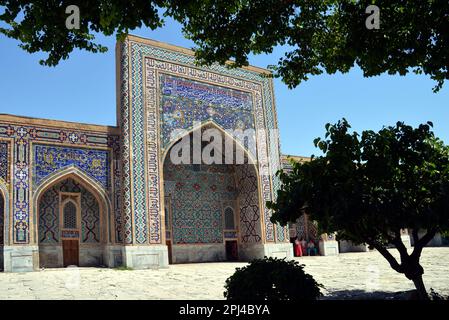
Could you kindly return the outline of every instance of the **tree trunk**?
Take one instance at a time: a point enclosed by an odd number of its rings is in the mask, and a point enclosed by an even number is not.
[[[378,243],[374,242],[368,243],[378,250],[386,259],[394,270],[405,275],[409,280],[413,281],[416,288],[417,298],[421,300],[428,300],[430,299],[425,287],[422,277],[424,273],[423,267],[419,264],[419,260],[423,245],[422,243],[415,245],[415,248],[411,256],[408,255],[405,247],[401,241],[399,237],[393,244],[397,247],[400,253],[401,257],[401,264],[399,264],[395,257],[382,245]],[[423,243],[426,244],[428,241]]]
[[[429,296],[426,290],[422,277],[422,275],[419,275],[410,280],[412,280],[416,288],[419,301],[420,300],[429,300]]]

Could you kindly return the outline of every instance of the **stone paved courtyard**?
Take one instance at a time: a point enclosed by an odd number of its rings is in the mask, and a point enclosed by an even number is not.
[[[49,269],[31,273],[0,273],[0,299],[223,299],[223,295],[225,279],[233,273],[236,267],[243,267],[246,263],[206,263],[196,264],[171,265],[168,269],[150,270],[120,270],[97,268],[63,269]],[[404,277],[392,270],[384,258],[377,252],[345,253],[338,256],[296,258],[302,263],[306,265],[305,270],[326,287],[324,299],[338,299],[375,297],[379,299],[395,292],[412,290],[414,285]],[[433,288],[441,294],[449,295],[449,248],[425,248],[422,257],[422,264],[425,270],[424,280],[428,289]],[[366,292],[379,292],[368,296]]]

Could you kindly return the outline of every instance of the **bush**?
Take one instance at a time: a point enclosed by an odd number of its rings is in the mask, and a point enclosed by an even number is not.
[[[265,257],[264,259],[258,259],[254,260],[247,266],[241,268],[237,268],[235,273],[230,277],[226,281],[224,297],[230,300],[266,300],[270,301],[283,300],[315,300],[322,295],[320,289],[322,285],[317,283],[312,276],[304,272],[303,265],[299,265],[298,261],[285,261],[285,259],[269,258]]]

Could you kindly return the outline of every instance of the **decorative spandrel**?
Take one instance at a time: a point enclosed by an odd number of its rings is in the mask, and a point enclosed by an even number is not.
[[[254,121],[252,97],[250,93],[242,91],[209,84],[184,78],[160,74],[160,103],[162,142],[163,149],[171,142],[171,136],[174,130],[181,129],[191,129],[196,122],[204,122],[211,120],[215,122],[226,130],[238,130],[254,129]]]
[[[72,165],[76,166],[103,186],[107,190],[109,186],[109,169],[110,161],[108,151],[104,150],[99,150],[45,145],[34,145],[34,164],[33,181],[35,186],[39,185],[41,181],[51,174],[57,171]]]
[[[0,180],[1,178],[4,182],[8,181],[9,171],[8,169],[9,165],[9,160],[8,162],[9,156],[9,147],[8,143],[4,142],[0,142]]]

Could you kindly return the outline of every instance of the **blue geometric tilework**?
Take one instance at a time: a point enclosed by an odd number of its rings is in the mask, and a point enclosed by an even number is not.
[[[56,186],[54,186],[46,191],[42,196],[40,200],[39,207],[39,243],[46,243],[50,244],[59,242],[59,197],[58,190]]]
[[[33,176],[33,172],[34,166],[29,165],[36,160],[33,153],[35,150],[30,147],[36,143],[58,145],[67,144],[71,145],[75,148],[108,148],[113,149],[113,155],[114,159],[118,159],[119,155],[119,136],[102,132],[78,130],[71,130],[64,127],[56,128],[49,127],[29,126],[21,124],[0,123],[0,137],[3,138],[13,139],[14,143],[11,147],[11,151],[15,151],[8,157],[12,162],[13,167],[12,172],[9,172],[9,181],[12,185],[12,203],[11,210],[12,222],[10,227],[12,230],[12,244],[25,244],[30,243],[30,221],[31,209],[30,202],[33,185],[30,185],[29,178]],[[114,173],[112,177],[114,181],[116,195],[120,190],[118,179],[120,178],[120,171],[117,167],[117,161],[114,161]],[[121,228],[120,211],[120,199],[115,197],[118,206],[115,207],[116,216],[115,221],[116,229],[119,233]],[[94,179],[100,179],[99,183],[106,187],[111,187],[106,191],[111,192],[112,190],[109,179],[103,180],[100,173],[96,174],[93,169]],[[11,168],[11,162],[8,163],[7,169]],[[111,199],[115,196],[110,193]],[[116,240],[121,237],[116,237]]]
[[[2,194],[0,192],[0,246],[4,244],[4,233],[5,235],[4,228],[4,203],[5,205],[4,199]]]
[[[166,226],[169,231],[171,227],[173,231],[173,244],[179,244],[186,243],[190,244],[207,243],[223,243],[223,225],[222,202],[237,199],[238,193],[236,189],[234,175],[234,166],[230,165],[173,165],[170,160],[166,160],[164,166],[164,175],[166,196],[171,197],[172,226]]]
[[[253,100],[254,109],[253,113],[256,130],[277,128],[274,109],[272,89],[272,79],[265,77],[259,72],[240,68],[232,69],[216,64],[204,68],[196,66],[194,56],[137,42],[129,41],[132,54],[131,59],[131,68],[133,100],[130,108],[142,108],[144,95],[140,91],[142,87],[146,87],[147,118],[154,117],[151,106],[156,98],[155,91],[160,91],[160,86],[155,85],[160,82],[160,74],[166,74],[175,75],[180,78],[186,78],[203,83],[212,83],[218,87],[228,87],[239,91],[250,92]],[[269,175],[270,162],[275,164],[271,168],[277,168],[276,160],[279,156],[279,147],[278,138],[260,140],[258,135],[257,148],[257,159],[262,163],[259,168],[261,183],[261,191],[263,207],[261,211],[265,225],[265,241],[270,242],[276,241],[274,227],[270,220],[269,211],[265,204],[266,200],[272,200],[273,192],[272,181]],[[154,152],[148,162],[148,167],[157,170],[159,154]],[[142,79],[140,72],[134,72],[140,69],[142,58],[146,58],[146,78]],[[155,134],[154,122],[147,122],[147,133]],[[157,197],[158,186],[154,182],[150,186]],[[139,174],[133,173],[135,183],[143,178]],[[141,127],[146,125],[140,122],[133,121],[133,126]],[[157,141],[152,140],[148,145],[148,149],[152,148]],[[149,201],[155,204],[161,201],[155,198]],[[140,172],[139,164],[135,164],[136,169]],[[162,97],[157,97],[159,105]],[[150,235],[156,234],[150,229]],[[162,137],[162,134],[156,134],[156,136]],[[135,54],[138,50],[139,54]]]
[[[286,228],[281,226],[278,224],[276,224],[276,228],[277,240],[279,242],[285,242],[287,238],[286,235]]]
[[[109,152],[105,150],[97,150],[56,146],[40,145],[34,145],[34,156],[33,179],[34,186],[38,186],[41,181],[49,175],[60,169],[73,165],[77,166],[82,171],[97,181],[107,190],[109,186],[109,179],[110,175],[109,164]]]
[[[143,79],[141,51],[132,45],[131,52],[133,62],[140,62],[131,64],[131,70],[132,82],[137,84],[130,87],[132,107],[130,110],[130,116],[132,120],[131,124],[132,153],[131,158],[133,163],[132,170],[134,175],[132,181],[132,192],[134,220],[134,233],[136,242],[140,244],[144,244],[148,242],[148,210],[147,201],[148,187],[145,180],[145,142],[146,144],[144,122],[145,124],[145,111],[143,98],[142,85]]]
[[[0,178],[6,181],[8,180],[8,176],[9,172],[8,167],[9,163],[8,158],[9,160],[9,155],[8,148],[9,150],[8,143],[4,142],[0,142]]]
[[[171,131],[174,127],[188,129],[194,120],[212,120],[217,123],[226,118],[231,123],[218,125],[225,128],[254,127],[258,130],[277,128],[273,95],[272,80],[263,76],[258,71],[240,68],[232,69],[216,64],[206,67],[197,67],[193,56],[128,39],[121,45],[120,64],[120,114],[119,119],[123,136],[121,143],[122,176],[123,234],[125,243],[155,244],[162,243],[161,198],[160,161]],[[256,181],[260,183],[261,205],[260,212],[250,215],[248,231],[252,230],[253,219],[259,218],[265,223],[263,239],[267,241],[276,241],[274,225],[269,221],[269,213],[264,201],[271,200],[279,183],[275,177],[256,175]],[[265,172],[266,167],[276,170],[279,166],[279,148],[278,137],[271,139],[267,137],[264,141],[258,141],[258,148],[256,158],[260,160],[268,160],[268,165],[260,165],[257,172]],[[236,111],[251,106],[251,123],[241,117],[245,112],[238,112],[221,118],[221,114],[232,108],[218,110],[222,105],[235,106]],[[231,121],[239,119],[240,123]]]
[[[320,240],[319,239],[318,228],[318,224],[314,221],[310,221],[310,220],[306,214],[302,214],[296,221],[293,225],[295,227],[296,235],[299,239],[303,239],[307,241],[311,240],[316,241]]]
[[[238,237],[237,232],[233,231],[228,231],[224,232],[224,237],[227,238],[232,238],[230,239],[236,238]]]
[[[82,237],[81,238],[84,243],[100,243],[100,217],[99,213],[100,211],[99,204],[94,195],[84,188],[80,186],[81,190],[81,203],[82,221],[81,220]]]
[[[122,223],[123,231],[123,237],[124,243],[129,244],[133,243],[133,230],[132,219],[131,196],[131,173],[130,169],[131,165],[130,148],[130,126],[131,124],[129,118],[129,94],[130,96],[128,81],[129,68],[128,61],[129,57],[127,52],[128,48],[128,42],[123,42],[120,46],[120,64],[121,68],[120,77],[120,106],[119,121],[122,135],[120,140],[121,168],[121,187],[122,206],[118,208],[123,211],[123,219]]]
[[[257,174],[253,165],[245,164],[241,165],[236,165],[235,170],[236,184],[239,191],[239,214],[241,242],[246,243],[250,242],[257,243],[262,240],[261,233],[259,199],[257,180]]]
[[[60,239],[60,231],[59,224],[60,220],[59,205],[59,192],[64,192],[79,193],[81,196],[81,237],[80,241],[84,243],[100,243],[100,211],[98,202],[94,196],[86,189],[81,185],[72,179],[66,179],[48,189],[41,197],[39,205],[39,244],[58,244]]]
[[[223,128],[232,130],[237,129],[244,129],[254,128],[254,119],[251,93],[208,84],[184,78],[160,74],[159,78],[160,82],[160,104],[162,135],[162,147],[165,148],[169,143],[172,132],[176,129],[188,129],[192,127],[195,122],[200,122],[212,119]]]

